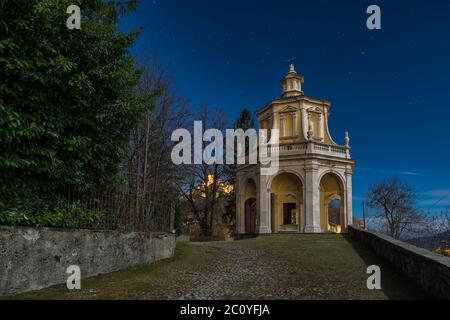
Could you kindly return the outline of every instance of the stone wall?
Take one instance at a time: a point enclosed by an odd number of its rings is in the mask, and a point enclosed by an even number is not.
[[[429,251],[394,239],[390,237],[349,226],[348,230],[349,234],[360,242],[374,250],[378,255],[392,263],[395,267],[432,297],[442,299],[450,299],[450,258]]]
[[[8,227],[0,226],[0,295],[7,295],[44,288],[52,285],[65,283],[67,279],[66,268],[72,265],[79,265],[82,279],[88,277],[113,272],[127,267],[155,261],[173,256],[176,243],[175,235],[160,233],[135,233],[103,232],[83,230],[17,227]]]

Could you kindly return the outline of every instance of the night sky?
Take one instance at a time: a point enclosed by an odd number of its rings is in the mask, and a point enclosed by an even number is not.
[[[137,12],[122,20],[122,29],[127,30],[141,26],[143,30],[132,52],[138,58],[156,56],[159,62],[173,71],[174,85],[181,95],[189,100],[193,109],[205,104],[224,109],[231,124],[245,106],[253,112],[281,94],[279,81],[287,72],[290,59],[295,57],[296,70],[305,77],[304,94],[332,101],[330,131],[335,141],[342,144],[345,130],[350,132],[353,157],[356,161],[354,180],[354,215],[361,213],[361,198],[367,191],[368,185],[395,174],[415,187],[422,207],[436,212],[450,203],[450,2],[442,0],[426,1],[299,1],[232,0],[222,1],[184,0],[142,0]],[[372,4],[380,5],[382,13],[382,30],[368,30],[366,8]]]

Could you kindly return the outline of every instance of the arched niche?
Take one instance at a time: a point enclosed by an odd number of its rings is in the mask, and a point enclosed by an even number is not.
[[[294,231],[300,231],[304,227],[303,209],[303,187],[301,179],[295,174],[288,172],[284,172],[277,175],[272,181],[270,185],[271,205],[271,223],[273,232]]]

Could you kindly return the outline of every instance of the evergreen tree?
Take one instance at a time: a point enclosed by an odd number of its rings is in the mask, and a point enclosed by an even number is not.
[[[6,1],[0,2],[0,139],[1,143],[0,162],[0,212],[12,205],[51,196],[54,192],[68,188],[80,190],[99,190],[114,180],[120,164],[126,153],[126,147],[130,131],[137,119],[148,106],[137,94],[135,88],[141,74],[128,50],[133,44],[138,32],[123,33],[119,31],[118,20],[121,14],[135,9],[136,1],[118,4],[113,1],[92,0],[88,1],[62,0],[22,0]],[[65,24],[70,15],[66,11],[70,4],[77,4],[81,9],[81,30],[69,30]]]
[[[241,112],[239,117],[234,124],[234,129],[242,129],[246,131],[255,127],[254,121],[250,112],[247,108],[244,108]]]

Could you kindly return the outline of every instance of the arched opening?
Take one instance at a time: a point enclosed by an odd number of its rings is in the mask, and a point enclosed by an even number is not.
[[[329,230],[330,232],[339,233],[341,232],[340,214],[341,202],[340,200],[336,199],[332,200],[328,203],[328,222]]]
[[[334,174],[330,173],[324,175],[320,182],[320,186],[321,220],[321,226],[322,230],[335,233],[341,233],[344,228],[344,213],[343,190],[340,178]]]
[[[277,232],[300,231],[304,226],[303,209],[302,211],[303,201],[303,193],[302,182],[295,174],[289,173],[281,173],[273,179],[270,190],[271,194],[271,208],[272,232]]]
[[[257,194],[255,182],[251,179],[249,179],[246,184],[244,192],[245,200],[245,233],[251,234],[256,233],[257,219],[257,213],[256,198]]]

